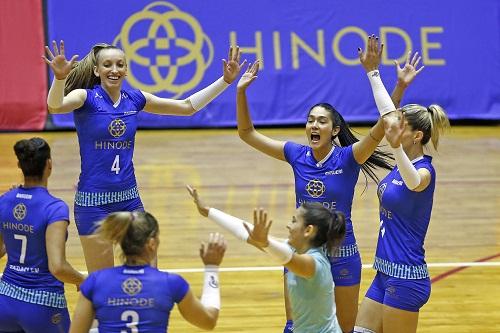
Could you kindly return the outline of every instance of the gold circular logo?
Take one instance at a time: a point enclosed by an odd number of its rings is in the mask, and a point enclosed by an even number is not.
[[[182,11],[173,4],[163,1],[157,1],[146,6],[142,11],[132,14],[124,23],[119,34],[113,41],[114,45],[120,44],[129,61],[127,81],[135,88],[147,91],[151,93],[156,93],[164,91],[172,93],[171,98],[177,98],[185,92],[194,88],[202,81],[205,70],[211,63],[213,59],[213,44],[203,31],[199,22],[191,15]],[[186,82],[183,74],[191,74],[191,78]],[[136,75],[138,69],[142,69],[141,78]],[[202,51],[208,52],[206,60]],[[180,81],[177,76],[181,76],[184,82]],[[146,56],[152,52],[154,56]],[[143,73],[148,71],[149,75]],[[181,35],[178,31],[182,31]]]
[[[133,296],[139,293],[142,289],[142,283],[139,279],[135,278],[127,278],[122,284],[122,288],[123,292],[124,292],[130,296]]]
[[[124,121],[120,119],[115,119],[109,124],[108,128],[109,132],[113,137],[117,138],[121,136],[125,133],[126,129],[126,125]]]
[[[320,197],[325,191],[326,188],[322,181],[318,180],[310,180],[306,186],[306,190],[311,197],[316,198]]]
[[[16,205],[13,210],[13,215],[15,219],[19,221],[24,219],[25,218],[27,214],[27,210],[26,206],[22,203],[20,203]]]

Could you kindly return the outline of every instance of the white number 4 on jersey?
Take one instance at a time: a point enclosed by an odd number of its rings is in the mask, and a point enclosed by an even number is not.
[[[117,174],[119,173],[120,169],[120,160],[119,155],[116,155],[112,165],[111,167],[111,171],[116,173]]]

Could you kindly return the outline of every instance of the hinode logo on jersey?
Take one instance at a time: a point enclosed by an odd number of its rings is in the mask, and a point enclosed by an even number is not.
[[[26,216],[27,214],[27,210],[26,206],[22,203],[18,203],[13,209],[13,215],[15,219],[19,221],[23,220]]]
[[[135,278],[127,278],[122,284],[122,291],[130,296],[133,296],[141,292],[142,288],[142,283],[139,279]]]
[[[325,192],[326,188],[323,182],[319,180],[315,179],[314,180],[310,180],[306,186],[306,190],[311,197],[316,198],[320,197]]]
[[[120,137],[125,133],[126,129],[126,125],[124,121],[120,119],[115,119],[109,124],[108,128],[109,132],[112,136],[116,138]]]

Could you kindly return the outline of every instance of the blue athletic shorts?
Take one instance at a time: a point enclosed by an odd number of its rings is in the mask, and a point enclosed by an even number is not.
[[[69,331],[70,323],[70,318],[67,308],[57,308],[34,304],[18,300],[8,296],[0,295],[0,333],[42,333],[65,333]]]
[[[361,258],[359,252],[358,252],[353,255],[346,257],[329,257],[331,266],[331,271],[335,286],[351,286],[360,284],[361,278],[361,273],[362,267]]]
[[[375,301],[388,306],[407,311],[416,312],[429,300],[431,289],[431,283],[429,278],[419,279],[403,279],[391,277],[378,271],[371,285],[366,294],[367,297]]]
[[[97,206],[80,206],[75,204],[74,209],[75,222],[80,236],[85,236],[93,234],[97,228],[96,223],[102,220],[111,213],[121,211],[136,211],[134,210],[144,211],[144,207],[140,198],[133,199],[121,202]]]

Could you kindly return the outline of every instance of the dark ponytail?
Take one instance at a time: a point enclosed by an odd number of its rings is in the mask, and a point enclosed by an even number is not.
[[[331,115],[332,122],[334,127],[339,126],[340,130],[336,137],[331,137],[333,141],[337,137],[340,146],[345,147],[349,146],[359,141],[355,135],[351,131],[349,126],[345,121],[341,114],[331,105],[327,103],[318,103],[311,108],[309,112],[316,107],[321,107],[328,111]],[[368,176],[377,183],[380,181],[374,171],[377,168],[381,168],[389,170],[393,170],[393,166],[390,161],[393,161],[392,155],[384,152],[379,149],[376,149],[366,162],[361,165],[362,171],[366,180]]]
[[[331,211],[323,206],[321,203],[315,202],[305,202],[300,205],[303,210],[303,216],[304,226],[311,225],[318,227],[315,237],[311,241],[311,245],[314,247],[325,247],[329,254],[333,254],[343,241],[345,235],[346,229],[345,217],[343,213],[339,211]]]
[[[31,177],[41,180],[43,176],[47,160],[51,158],[51,154],[50,147],[46,141],[42,138],[34,137],[34,138],[21,140],[16,143],[13,148],[19,162],[20,167],[23,173],[24,177]]]
[[[327,234],[327,238],[326,247],[329,254],[334,254],[341,244],[344,238],[346,232],[346,228],[345,217],[343,213],[339,211],[332,211],[332,218],[329,225]]]

